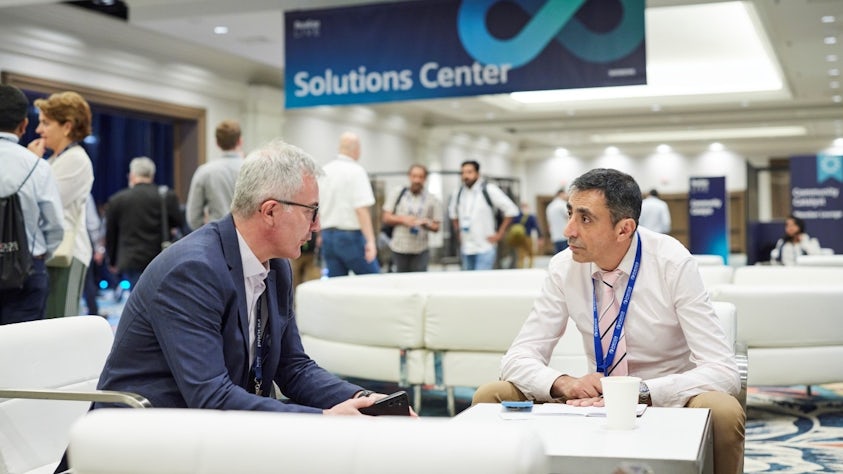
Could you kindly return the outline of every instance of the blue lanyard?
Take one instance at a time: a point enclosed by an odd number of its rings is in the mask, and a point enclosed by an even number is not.
[[[593,288],[594,341],[597,371],[605,374],[612,366],[615,356],[617,345],[620,339],[633,289],[637,279],[641,258],[641,239],[639,234],[635,258],[628,283],[620,307],[620,311],[614,329],[613,335],[605,359],[604,357],[599,326],[599,319],[597,303],[596,281],[592,277]]]
[[[261,396],[262,392],[261,388],[262,382],[262,341],[263,331],[262,326],[261,303],[264,294],[259,295],[257,302],[255,317],[256,317],[255,328],[256,339],[255,340],[255,352],[254,373],[255,391],[256,395]]]

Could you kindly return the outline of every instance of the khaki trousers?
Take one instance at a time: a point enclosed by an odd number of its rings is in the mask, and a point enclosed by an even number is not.
[[[723,392],[704,392],[690,399],[685,406],[691,408],[707,408],[711,410],[713,439],[714,469],[715,474],[734,474],[743,472],[744,443],[745,439],[745,412],[736,398]],[[483,403],[499,403],[503,401],[523,401],[528,399],[515,385],[509,382],[498,381],[486,384],[478,388],[473,397],[472,404]]]

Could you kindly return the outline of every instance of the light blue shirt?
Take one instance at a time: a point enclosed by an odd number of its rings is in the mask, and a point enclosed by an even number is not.
[[[63,227],[63,207],[55,179],[50,165],[19,144],[17,135],[0,131],[0,161],[4,170],[0,177],[0,197],[12,196],[20,186],[19,196],[28,242],[32,255],[49,258],[61,242],[64,234]],[[26,179],[31,169],[33,173]]]

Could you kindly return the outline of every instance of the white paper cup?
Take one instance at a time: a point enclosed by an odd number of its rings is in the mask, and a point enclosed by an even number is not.
[[[610,376],[601,379],[604,400],[607,413],[607,426],[609,429],[624,430],[630,430],[635,427],[636,413],[636,407],[638,402],[639,390],[641,379],[637,377],[625,376]]]

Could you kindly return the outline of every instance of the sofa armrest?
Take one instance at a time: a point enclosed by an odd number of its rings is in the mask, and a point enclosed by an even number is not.
[[[125,405],[134,408],[150,408],[151,404],[146,398],[134,393],[126,392],[96,390],[90,391],[73,391],[41,389],[35,390],[27,390],[6,388],[0,390],[0,398],[13,399],[31,399],[98,402],[103,403],[113,403]]]

